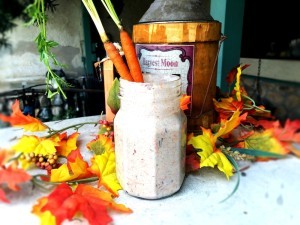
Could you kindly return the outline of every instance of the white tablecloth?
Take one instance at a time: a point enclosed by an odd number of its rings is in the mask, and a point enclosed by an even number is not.
[[[168,198],[157,200],[145,200],[133,197],[121,190],[116,201],[124,204],[133,210],[133,214],[109,213],[113,218],[113,225],[193,225],[197,224],[208,225],[226,224],[235,225],[273,225],[277,224],[292,225],[300,225],[300,159],[293,157],[265,162],[253,163],[241,178],[240,186],[235,194],[225,202],[219,203],[230,194],[236,183],[236,175],[228,181],[224,175],[216,169],[204,168],[193,174],[189,174],[186,178],[180,191]],[[35,189],[29,183],[21,186],[21,192],[6,191],[10,204],[0,203],[0,224],[17,225],[39,225],[39,219],[31,213],[32,206],[38,198],[49,194]],[[0,129],[0,148],[8,148],[16,142],[23,134],[22,129],[12,128]],[[98,127],[87,125],[79,130],[80,135],[78,139],[80,150],[87,153],[85,144],[93,139],[98,131]],[[61,128],[77,123],[88,121],[93,122],[99,120],[100,116],[94,116],[47,123],[53,128]],[[63,224],[89,224],[85,221],[66,222]],[[75,130],[68,130],[69,134]],[[88,153],[83,156],[89,158]]]

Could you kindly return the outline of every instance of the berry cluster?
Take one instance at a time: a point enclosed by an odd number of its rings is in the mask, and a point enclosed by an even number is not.
[[[100,120],[99,122],[101,126],[100,129],[99,134],[102,134],[112,139],[113,141],[114,137],[113,124],[112,122],[108,122],[107,120]]]
[[[35,155],[34,153],[30,153],[28,154],[22,154],[20,157],[20,159],[26,160],[27,162],[31,162],[35,164],[38,167],[42,169],[50,170],[58,167],[58,163],[57,162],[58,156],[56,153],[49,155],[40,155],[42,154]]]

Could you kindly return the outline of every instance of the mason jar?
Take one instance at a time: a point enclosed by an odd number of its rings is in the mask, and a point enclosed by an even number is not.
[[[120,78],[120,108],[115,117],[114,122],[116,169],[117,177],[123,189],[130,195],[147,199],[157,199],[171,195],[179,190],[183,182],[185,175],[185,156],[187,121],[186,116],[180,108],[181,88],[181,81],[180,77],[173,75],[164,75],[144,74],[144,83],[131,82]]]

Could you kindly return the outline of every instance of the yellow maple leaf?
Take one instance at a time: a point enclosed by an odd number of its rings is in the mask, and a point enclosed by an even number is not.
[[[261,132],[255,132],[250,136],[246,138],[244,144],[245,142],[244,147],[248,149],[253,149],[270,152],[285,155],[287,152],[281,142],[276,138],[272,129],[268,129]]]
[[[234,169],[232,165],[225,155],[219,150],[216,147],[216,139],[209,129],[202,128],[202,135],[200,135],[193,137],[189,140],[188,144],[192,144],[194,148],[202,150],[196,153],[200,156],[200,168],[205,167],[213,167],[213,169],[216,165],[218,169],[226,175],[227,179],[229,179],[229,177],[233,175],[233,169]]]
[[[214,151],[215,145],[215,139],[213,135],[209,129],[202,128],[202,135],[192,136],[188,142],[188,144],[192,144],[194,148],[199,149],[205,150],[203,154],[207,154],[210,155]]]
[[[240,65],[238,68],[237,66],[237,72],[238,70],[236,77],[236,81],[234,89],[236,92],[236,99],[239,101],[241,101],[241,97],[240,82],[241,72],[242,70]]]
[[[88,170],[89,164],[85,161],[80,153],[79,149],[78,149],[71,152],[67,159],[67,164],[62,164],[59,168],[51,170],[50,181],[53,182],[60,182],[71,181],[75,179],[80,179],[84,178],[91,177],[92,173]]]
[[[199,152],[198,154],[201,158],[200,164],[200,168],[205,167],[210,167],[215,168],[213,167],[217,166],[219,170],[225,174],[228,180],[233,174],[233,169],[234,169],[232,165],[225,155],[220,151],[216,151],[209,155],[207,154],[202,154],[202,152]],[[206,156],[208,157],[205,157]]]
[[[60,156],[61,155],[67,157],[71,151],[76,150],[77,148],[77,140],[79,136],[79,134],[80,133],[76,132],[65,138],[61,139],[58,144],[59,144],[56,148]]]
[[[62,165],[56,169],[52,169],[51,172],[50,178],[50,182],[64,182],[72,180],[76,178],[76,176],[72,174],[67,165],[68,164],[64,164]]]
[[[28,153],[34,152],[37,155],[41,154],[44,155],[48,155],[56,153],[56,148],[54,147],[58,145],[57,144],[53,139],[49,138],[40,138],[36,136],[32,135],[31,136],[23,135],[19,140],[16,145],[15,145],[11,148],[17,152]]]
[[[121,190],[122,188],[120,185],[116,175],[115,160],[115,152],[113,151],[105,151],[103,154],[99,155],[95,155],[91,160],[91,165],[88,170],[99,177],[99,181],[98,184],[99,188],[102,185],[115,196],[118,196],[118,190]]]

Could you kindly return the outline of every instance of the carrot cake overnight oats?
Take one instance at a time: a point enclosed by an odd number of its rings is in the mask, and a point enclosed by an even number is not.
[[[116,162],[117,176],[124,190],[131,195],[148,199],[156,199],[171,195],[180,189],[185,175],[185,168],[186,124],[186,116],[180,108],[181,86],[181,81],[180,77],[173,75],[154,75],[144,75],[144,83],[131,82],[120,78],[120,94],[121,106],[114,120]]]

